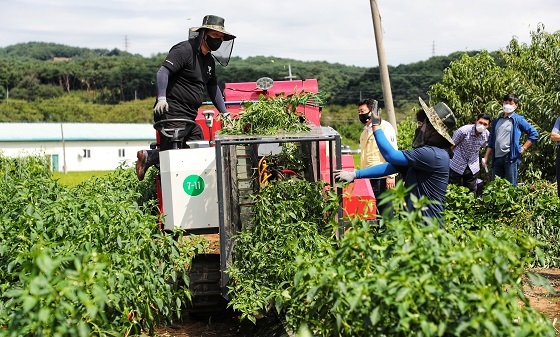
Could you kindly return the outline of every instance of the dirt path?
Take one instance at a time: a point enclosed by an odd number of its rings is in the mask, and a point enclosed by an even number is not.
[[[545,315],[554,325],[557,331],[557,336],[560,336],[560,268],[552,268],[548,269],[539,269],[533,271],[540,274],[548,279],[555,290],[557,294],[551,294],[545,289],[540,287],[532,288],[528,286],[524,286],[524,293],[529,299],[531,307]]]
[[[289,336],[285,331],[281,323],[275,317],[271,316],[258,320],[256,325],[249,321],[239,322],[238,317],[227,317],[213,318],[202,320],[195,319],[168,327],[156,330],[159,337],[209,337],[213,336],[220,337],[285,337]]]

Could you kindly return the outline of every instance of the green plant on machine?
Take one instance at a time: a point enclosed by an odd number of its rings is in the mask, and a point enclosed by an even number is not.
[[[90,179],[70,189],[51,179],[48,165],[43,165],[44,158],[28,157],[24,166],[21,159],[11,159],[0,156],[0,201],[4,206],[0,219],[3,229],[0,234],[0,286],[2,297],[0,308],[0,336],[85,336],[98,335],[117,336],[137,334],[145,331],[153,333],[155,326],[169,322],[180,316],[191,295],[189,290],[180,284],[188,284],[187,269],[192,257],[196,252],[204,252],[207,246],[201,239],[190,238],[192,244],[184,243],[186,239],[175,240],[173,235],[164,235],[157,227],[157,217],[151,214],[154,205],[138,190],[140,185],[132,169],[118,169],[107,175]]]
[[[290,169],[296,171],[300,171],[304,169],[306,165],[309,161],[309,158],[305,158],[301,150],[301,147],[296,144],[292,143],[283,143],[282,146],[282,151],[278,154],[277,159],[280,169]]]
[[[231,135],[275,135],[279,133],[288,134],[304,132],[310,131],[310,126],[303,113],[297,107],[301,105],[314,105],[318,106],[323,102],[320,94],[304,92],[294,94],[285,96],[279,95],[275,97],[267,97],[262,94],[256,102],[246,102],[244,105],[244,110],[240,112],[239,118],[223,121],[227,125],[219,132]]]
[[[229,293],[232,297],[230,305],[241,313],[243,318],[247,318],[253,321],[274,306],[276,299],[282,299],[281,293],[290,288],[297,268],[295,262],[296,257],[303,255],[311,257],[322,254],[331,243],[334,232],[331,220],[336,213],[338,204],[334,198],[323,191],[324,184],[293,179],[272,183],[266,186],[255,197],[253,224],[244,228],[237,236],[234,254],[234,262],[227,272],[230,277]]]

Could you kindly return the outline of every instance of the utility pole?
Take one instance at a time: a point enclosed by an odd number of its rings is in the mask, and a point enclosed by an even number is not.
[[[393,102],[389,76],[385,55],[382,36],[381,26],[380,19],[381,21],[379,10],[377,4],[377,0],[370,0],[374,32],[376,44],[379,65],[380,77],[386,113],[387,113],[387,119],[396,131],[397,129]]]
[[[129,42],[127,34],[126,36],[125,34],[124,41],[125,52],[128,52]]]
[[[433,41],[432,46],[432,57],[436,56],[435,55],[435,41]]]
[[[289,75],[283,78],[288,79],[291,81],[297,77],[298,76],[293,76],[292,73],[291,68],[291,64],[288,64],[288,71]]]
[[[65,141],[63,127],[63,123],[60,124],[61,132],[61,136],[63,152],[63,173],[65,174],[67,173],[66,158],[66,154]]]

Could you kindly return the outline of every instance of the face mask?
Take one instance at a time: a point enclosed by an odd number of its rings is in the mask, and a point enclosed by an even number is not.
[[[214,38],[210,36],[207,35],[206,38],[206,43],[211,51],[215,51],[219,49],[222,43],[222,39],[220,38]]]
[[[513,105],[509,104],[504,104],[503,106],[503,110],[506,114],[510,114],[514,112],[515,111],[515,107]]]
[[[371,113],[366,113],[362,114],[359,114],[359,118],[360,122],[363,122],[361,123],[366,124],[370,119],[370,117]]]
[[[412,148],[418,148],[424,146],[424,131],[422,130],[423,128],[424,127],[420,126],[416,128],[415,133],[414,139],[413,141]]]
[[[485,126],[481,124],[477,124],[476,127],[476,131],[480,133],[482,133],[485,129],[486,131],[486,126]]]

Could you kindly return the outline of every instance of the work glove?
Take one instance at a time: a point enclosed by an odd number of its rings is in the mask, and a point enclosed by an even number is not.
[[[482,165],[484,168],[487,173],[488,171],[487,163],[485,158],[482,158],[481,161]]]
[[[356,175],[355,171],[349,171],[337,170],[335,171],[334,172],[334,177],[336,182],[339,182],[350,183],[354,181],[356,177]]]
[[[377,126],[381,124],[381,109],[378,109],[377,106],[377,101],[374,105],[374,109],[371,112],[371,124],[372,126],[376,125]]]
[[[227,111],[223,113],[221,113],[221,117],[223,121],[229,121],[231,117],[230,118],[230,113]]]
[[[225,113],[221,113],[222,128],[227,130],[231,130],[233,127],[233,121],[231,118],[230,113],[226,111]]]
[[[169,111],[169,107],[165,97],[158,97],[156,105],[154,108],[154,113],[157,115],[161,115],[165,112]]]

